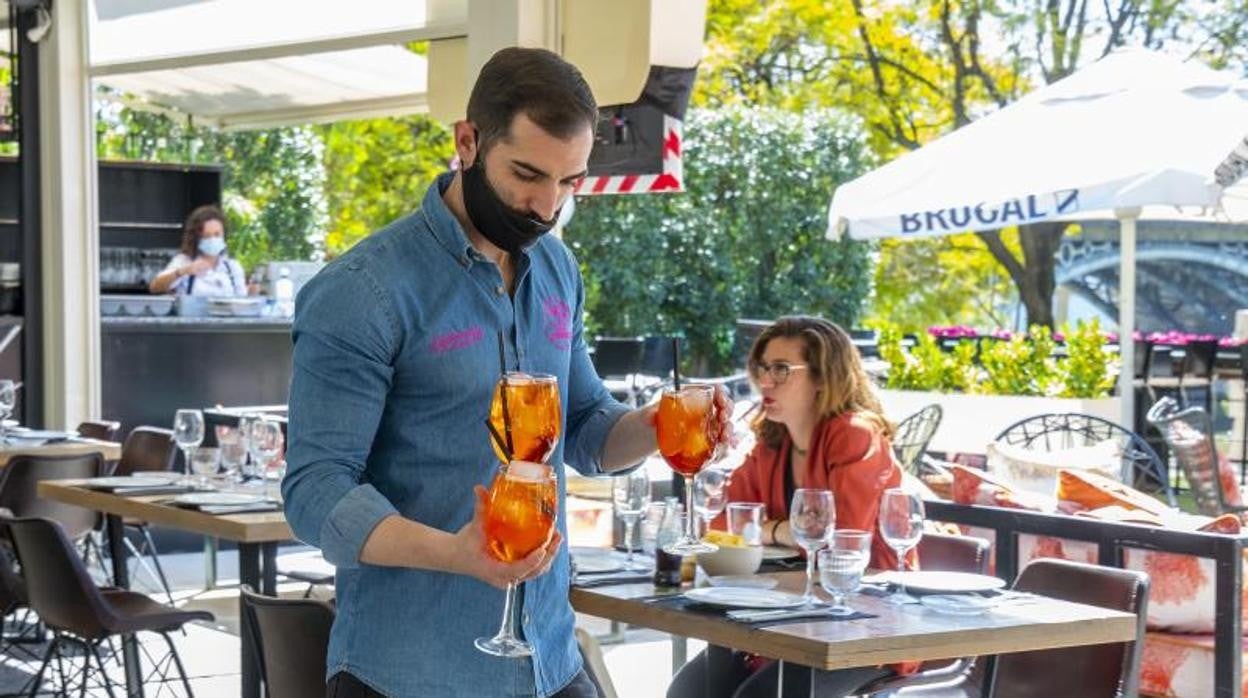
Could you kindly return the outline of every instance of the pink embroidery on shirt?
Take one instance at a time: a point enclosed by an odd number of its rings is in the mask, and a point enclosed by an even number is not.
[[[548,297],[542,304],[544,319],[544,332],[549,342],[557,348],[565,350],[570,348],[573,335],[572,330],[572,312],[568,305],[561,297]]]
[[[431,342],[430,347],[433,354],[440,355],[452,351],[465,349],[477,343],[483,339],[484,333],[480,326],[475,326],[466,330],[449,332],[435,337]]]

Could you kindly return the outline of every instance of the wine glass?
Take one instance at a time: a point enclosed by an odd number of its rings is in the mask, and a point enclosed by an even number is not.
[[[204,437],[204,421],[202,412],[197,409],[178,409],[175,414],[173,429],[175,442],[182,451],[184,456],[185,470],[184,484],[190,487],[194,452],[202,442]]]
[[[244,463],[247,457],[247,447],[241,429],[225,426],[216,426],[216,433],[217,441],[220,448],[221,466],[222,474],[227,480],[238,481]]]
[[[828,612],[833,615],[851,615],[854,611],[845,602],[847,593],[856,590],[869,561],[872,536],[870,532],[851,529],[841,529],[833,532],[829,547],[818,552],[818,563],[821,587],[833,597],[833,606]]]
[[[627,474],[613,477],[613,501],[616,515],[624,522],[625,530],[624,536],[627,549],[627,555],[624,569],[632,571],[643,570],[648,566],[634,562],[633,532],[638,519],[650,504],[651,496],[651,483],[647,472],[644,467],[639,467]]]
[[[262,418],[252,423],[250,430],[250,451],[255,464],[254,468],[261,479],[261,483],[267,487],[267,471],[271,463],[281,452],[284,441],[280,426],[277,422]]]
[[[655,420],[659,452],[674,471],[685,478],[687,527],[681,538],[674,543],[663,548],[668,554],[685,555],[717,551],[719,546],[697,539],[693,504],[694,485],[693,478],[711,460],[715,450],[713,442],[714,388],[706,385],[687,385],[678,390],[669,387],[663,390]]]
[[[11,415],[14,409],[16,401],[16,385],[14,381],[8,379],[0,380],[0,443],[3,443],[7,438],[7,427],[4,423]]]
[[[885,491],[882,496],[879,517],[879,530],[885,542],[897,553],[899,573],[905,571],[905,554],[917,545],[922,537],[925,514],[922,500],[918,494],[908,492],[899,488],[893,488]],[[905,593],[903,577],[899,575],[897,580],[898,592],[889,599],[895,603],[908,603],[913,600]]]
[[[556,523],[558,489],[556,472],[547,464],[514,461],[501,467],[492,484],[484,524],[488,551],[502,562],[512,562],[522,559],[549,542]],[[515,617],[515,597],[516,583],[508,583],[500,628],[493,638],[477,638],[474,644],[481,652],[502,657],[523,657],[532,655],[532,646],[518,636]]]
[[[728,472],[717,468],[707,468],[697,474],[694,479],[694,489],[693,498],[694,510],[703,523],[703,528],[709,530],[710,522],[722,513],[726,504],[726,495],[725,488],[728,478]]]
[[[241,415],[238,420],[238,431],[241,447],[243,451],[243,458],[240,464],[240,482],[247,484],[256,477],[257,462],[252,453],[252,440],[251,433],[253,425],[260,419],[254,415]]]
[[[557,473],[545,463],[556,449],[562,426],[561,402],[557,378],[548,374],[509,372],[500,377],[493,394],[488,422],[495,437],[490,440],[503,465],[492,486],[486,516],[486,537],[492,555],[506,563],[520,559],[547,542],[556,523],[557,497]],[[532,647],[516,634],[515,602],[516,584],[511,582],[506,591],[503,616],[498,633],[492,638],[477,638],[474,646],[488,654],[504,657],[523,657],[532,655]]]
[[[790,530],[797,544],[806,551],[807,563],[807,572],[804,596],[806,603],[810,604],[815,601],[814,590],[816,551],[824,546],[835,524],[835,506],[832,492],[824,489],[799,488],[795,491],[789,512]]]
[[[557,446],[562,424],[560,397],[557,379],[554,375],[536,373],[508,372],[502,376],[496,385],[491,405],[489,423],[502,442],[492,439],[496,456],[504,463],[508,462],[503,445],[511,451],[511,459],[539,463],[546,463]]]

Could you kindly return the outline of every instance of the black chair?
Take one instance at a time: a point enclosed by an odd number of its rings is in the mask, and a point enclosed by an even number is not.
[[[1013,585],[1014,589],[1068,601],[1135,614],[1138,618],[1136,641],[999,655],[991,695],[1014,698],[1047,698],[1053,696],[1138,696],[1140,661],[1145,631],[1150,582],[1147,573],[1055,559],[1042,559],[1031,562],[1024,568]]]
[[[103,473],[104,460],[98,452],[77,455],[59,456],[18,455],[11,458],[0,476],[0,507],[16,518],[40,517],[53,520],[60,524],[72,540],[80,541],[97,526],[100,515],[93,510],[45,499],[37,495],[38,482],[49,480],[92,478]]]
[[[1248,505],[1229,502],[1223,486],[1218,453],[1213,437],[1212,422],[1208,413],[1200,406],[1181,409],[1173,398],[1163,397],[1149,409],[1146,417],[1161,433],[1174,459],[1186,477],[1200,513],[1211,516],[1248,511]]]
[[[606,384],[616,398],[630,405],[636,405],[637,375],[641,369],[644,340],[639,337],[596,337],[594,343],[593,364],[599,376]]]
[[[123,445],[120,457],[112,474],[119,476],[126,476],[144,472],[171,472],[175,466],[178,451],[172,430],[149,426],[139,426],[130,432]],[[173,603],[171,589],[161,563],[159,553],[152,537],[148,523],[137,519],[125,518],[122,523],[126,533],[133,531],[138,534],[141,540],[137,546],[128,536],[122,535],[128,550],[151,577],[159,582],[169,602]]]
[[[1185,405],[1191,405],[1188,394],[1190,389],[1195,388],[1201,396],[1200,401],[1206,411],[1211,413],[1213,406],[1213,376],[1216,364],[1218,341],[1191,341],[1182,348],[1184,353],[1180,378],[1180,397]]]
[[[638,380],[638,392],[637,399],[639,404],[646,404],[672,379],[675,354],[674,341],[682,341],[678,338],[670,336],[646,336],[643,341],[644,346]]]
[[[324,602],[308,599],[283,599],[260,595],[244,584],[241,588],[245,626],[244,632],[251,632],[255,641],[252,646],[260,648],[259,667],[269,698],[300,698],[324,695],[328,642],[336,611]]]
[[[85,421],[80,423],[77,428],[77,432],[81,437],[105,441],[114,441],[121,425],[119,421]]]
[[[892,440],[892,446],[899,463],[905,470],[913,475],[918,476],[922,457],[926,454],[928,446],[943,418],[943,410],[939,404],[930,404],[899,422]]]
[[[1165,464],[1153,449],[1143,438],[1119,425],[1096,416],[1076,413],[1054,413],[1034,416],[1013,424],[996,436],[995,441],[1035,450],[1051,451],[1080,446],[1086,446],[1112,440],[1120,445],[1122,457],[1121,482],[1144,489],[1160,489],[1164,492],[1168,505],[1177,507],[1177,501],[1169,480]]]
[[[98,647],[112,636],[148,631],[159,634],[164,638],[187,694],[193,694],[179,655],[169,633],[194,620],[214,620],[213,615],[206,611],[184,611],[158,603],[143,594],[119,589],[100,589],[93,583],[63,529],[56,522],[39,518],[23,518],[6,521],[17,552],[32,608],[53,632],[53,639],[48,648],[29,695],[34,695],[51,660],[56,657],[60,674],[60,658],[69,656],[66,645],[78,645],[83,649],[82,690],[84,695],[93,672],[92,659],[98,667],[97,677],[112,696],[112,685]],[[165,662],[154,662],[152,669],[158,673]],[[62,678],[62,690],[68,694],[66,682]],[[161,675],[162,681],[169,681],[168,675]]]

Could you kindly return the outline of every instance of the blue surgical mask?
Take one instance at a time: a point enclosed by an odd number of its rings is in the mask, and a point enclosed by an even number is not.
[[[220,255],[225,250],[226,246],[224,238],[220,236],[201,238],[198,243],[198,251],[202,254],[215,257]]]

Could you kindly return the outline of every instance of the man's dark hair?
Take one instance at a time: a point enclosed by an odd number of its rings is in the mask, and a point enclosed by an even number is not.
[[[581,72],[573,65],[554,53],[545,49],[512,47],[500,50],[484,65],[470,95],[467,108],[467,117],[478,129],[478,148],[483,155],[497,140],[507,137],[514,117],[522,113],[549,134],[561,139],[571,138],[582,128],[595,129],[598,113],[595,99]]]

